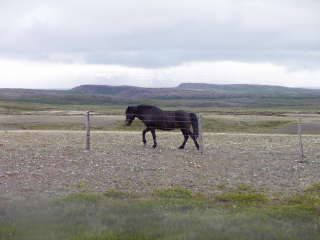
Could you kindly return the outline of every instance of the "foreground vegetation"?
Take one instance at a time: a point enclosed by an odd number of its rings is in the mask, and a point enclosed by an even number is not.
[[[1,199],[2,203],[0,218],[0,239],[153,239],[320,239],[320,184],[316,183],[307,189],[304,194],[285,198],[279,191],[268,197],[261,192],[256,192],[247,185],[241,185],[229,192],[213,196],[207,196],[184,189],[178,187],[155,191],[152,198],[146,199],[132,192],[131,193],[111,190],[102,194],[72,194],[67,197],[53,201],[31,202],[24,200],[17,200]]]

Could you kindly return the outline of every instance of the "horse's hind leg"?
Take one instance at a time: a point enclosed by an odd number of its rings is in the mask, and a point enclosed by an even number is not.
[[[180,149],[184,149],[186,143],[189,137],[185,129],[181,129],[181,131],[184,136],[184,141],[180,147],[178,148]]]
[[[186,130],[185,129],[181,129],[182,132],[184,136],[184,141],[180,147],[178,148],[180,149],[184,149],[186,143],[189,137],[190,135],[193,140],[197,149],[199,150],[199,144],[197,142],[195,137],[192,133],[190,129]]]
[[[196,139],[193,135],[192,133],[191,135],[190,135],[194,142],[197,149],[199,150],[199,145]]]
[[[186,143],[189,137],[190,136],[186,135],[184,137],[184,141],[180,147],[178,148],[180,149],[184,149]]]

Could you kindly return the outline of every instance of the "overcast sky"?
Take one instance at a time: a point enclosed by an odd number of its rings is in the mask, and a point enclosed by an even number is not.
[[[320,88],[320,0],[156,0],[0,0],[0,88],[71,88],[84,84],[123,85],[132,85],[144,87],[174,87],[183,82],[199,82],[219,84],[236,84],[241,83],[275,85],[294,87]]]

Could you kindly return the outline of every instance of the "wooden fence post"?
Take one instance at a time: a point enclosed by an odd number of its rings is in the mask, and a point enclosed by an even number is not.
[[[199,138],[199,149],[201,156],[203,153],[203,138],[202,123],[202,114],[200,113],[198,118],[198,122]]]
[[[299,143],[301,156],[301,160],[302,160],[304,156],[302,142],[302,138],[301,133],[302,129],[301,124],[301,116],[299,119],[299,131],[298,129],[299,133]]]
[[[90,114],[88,110],[86,113],[86,149],[89,150],[90,150]]]

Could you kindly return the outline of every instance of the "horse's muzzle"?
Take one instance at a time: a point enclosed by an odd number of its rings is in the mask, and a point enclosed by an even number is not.
[[[126,120],[125,123],[126,126],[130,126],[131,124],[132,123],[128,120]]]

